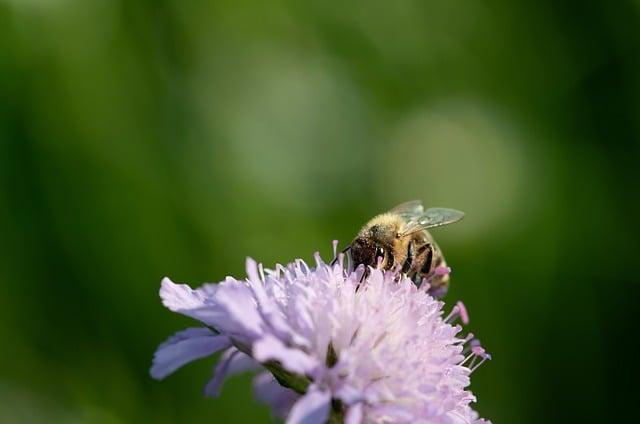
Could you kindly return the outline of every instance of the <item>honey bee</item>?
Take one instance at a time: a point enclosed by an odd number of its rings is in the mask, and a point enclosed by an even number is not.
[[[378,215],[365,224],[351,243],[344,251],[348,251],[353,265],[378,266],[386,270],[396,267],[419,286],[425,278],[430,284],[429,292],[436,296],[441,297],[446,293],[449,282],[448,270],[442,252],[427,229],[457,222],[464,217],[464,213],[453,209],[441,208],[430,208],[425,211],[421,201],[410,201],[399,205],[385,213]]]

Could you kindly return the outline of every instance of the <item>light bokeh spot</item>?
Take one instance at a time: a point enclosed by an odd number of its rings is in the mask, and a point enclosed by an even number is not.
[[[523,178],[522,166],[523,160],[522,144],[508,121],[484,105],[467,99],[446,99],[409,114],[400,122],[391,135],[391,143],[380,153],[390,161],[380,176],[380,183],[386,186],[390,198],[389,203],[414,198],[423,199],[426,206],[444,206],[462,210],[468,214],[465,225],[456,225],[446,232],[455,237],[485,237],[499,229],[502,221],[512,218],[518,198],[521,194]]]

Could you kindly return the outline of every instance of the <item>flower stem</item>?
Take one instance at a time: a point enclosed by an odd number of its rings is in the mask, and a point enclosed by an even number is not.
[[[344,424],[344,415],[345,411],[344,409],[344,405],[338,400],[333,399],[331,403],[331,407],[329,416],[327,420],[327,424]]]
[[[286,387],[300,394],[305,394],[310,383],[309,379],[303,376],[286,371],[277,361],[270,361],[262,364],[274,377],[283,387]]]

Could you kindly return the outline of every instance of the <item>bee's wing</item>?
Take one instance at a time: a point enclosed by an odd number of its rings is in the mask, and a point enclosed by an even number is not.
[[[402,203],[387,212],[399,215],[407,219],[415,219],[423,215],[424,209],[421,200],[415,200]]]
[[[403,237],[418,231],[449,224],[459,221],[464,217],[464,213],[457,210],[445,208],[429,208],[420,216],[408,221],[402,233]]]

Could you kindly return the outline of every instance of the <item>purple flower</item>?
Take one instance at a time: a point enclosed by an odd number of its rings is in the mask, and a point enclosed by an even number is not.
[[[490,357],[471,335],[461,336],[462,326],[452,324],[458,317],[466,324],[469,315],[460,301],[447,316],[443,318],[443,303],[427,294],[427,283],[418,288],[399,272],[345,268],[342,257],[333,265],[325,264],[316,254],[316,268],[311,268],[300,259],[286,267],[277,264],[274,270],[266,270],[252,260],[247,260],[247,280],[241,281],[229,278],[217,285],[207,284],[195,290],[186,285],[175,284],[165,277],[159,293],[166,308],[201,321],[206,327],[183,330],[158,347],[150,374],[160,380],[188,362],[224,350],[204,393],[215,397],[227,376],[246,371],[259,371],[254,383],[257,398],[271,406],[275,415],[286,419],[287,423],[325,423],[329,418],[347,423],[485,423],[470,406],[476,399],[468,389],[473,370]]]

